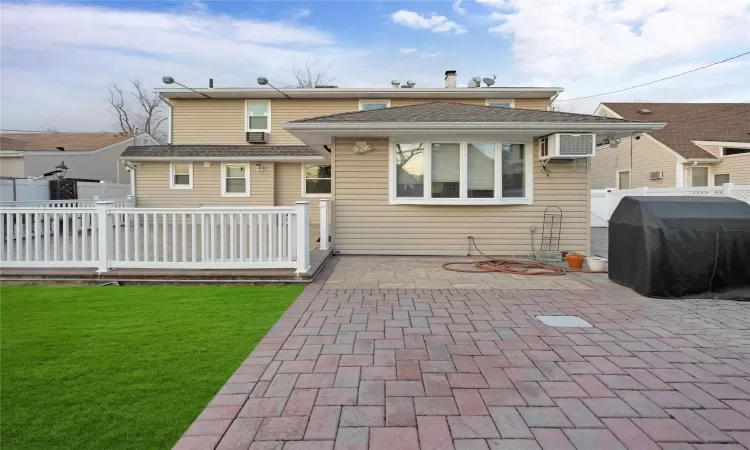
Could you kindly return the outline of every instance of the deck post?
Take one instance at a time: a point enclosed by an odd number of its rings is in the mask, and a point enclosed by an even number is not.
[[[296,234],[297,262],[296,273],[301,274],[310,271],[310,253],[309,230],[309,201],[295,201],[296,217]]]
[[[320,200],[320,213],[319,217],[320,233],[320,250],[328,250],[329,244],[328,215],[329,215],[328,211],[329,205],[330,200],[326,198]]]
[[[114,201],[96,201],[96,207],[98,242],[98,259],[99,261],[97,273],[106,272],[110,270],[110,263],[113,254],[114,236],[113,219],[109,209],[114,205]]]
[[[722,185],[722,195],[726,197],[732,197],[733,183],[729,182],[731,183],[726,183]]]

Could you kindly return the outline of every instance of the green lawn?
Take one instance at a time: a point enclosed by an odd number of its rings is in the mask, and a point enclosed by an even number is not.
[[[299,286],[233,286],[65,287],[18,286],[0,288],[0,446],[3,450],[20,449],[169,449],[218,390],[302,290]]]

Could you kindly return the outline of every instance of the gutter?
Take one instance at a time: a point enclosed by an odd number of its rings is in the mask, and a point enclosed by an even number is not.
[[[722,159],[718,158],[687,158],[682,162],[683,164],[690,163],[696,164],[699,163],[717,163],[722,162]]]
[[[316,132],[314,131],[376,131],[425,130],[457,131],[474,130],[509,131],[523,131],[548,130],[553,129],[561,131],[583,131],[614,130],[626,132],[638,132],[659,130],[665,127],[667,123],[651,123],[647,122],[639,123],[632,122],[620,123],[543,122],[472,122],[468,123],[446,122],[396,122],[392,123],[374,122],[343,123],[299,122],[285,122],[280,124],[282,128],[286,130]]]

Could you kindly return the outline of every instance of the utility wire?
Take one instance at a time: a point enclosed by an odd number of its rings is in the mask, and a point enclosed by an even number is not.
[[[572,101],[608,95],[625,91],[653,84],[670,79],[698,71],[736,59],[746,55],[750,54],[750,51],[716,62],[694,69],[680,73],[656,80],[625,88],[609,92],[586,96],[569,99],[562,99],[556,101],[560,102]]]

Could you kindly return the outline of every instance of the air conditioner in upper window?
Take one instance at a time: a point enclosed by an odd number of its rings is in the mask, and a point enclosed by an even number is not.
[[[266,143],[266,133],[264,132],[246,132],[246,141],[249,143]]]
[[[596,136],[592,133],[581,134],[565,133],[557,133],[540,138],[540,159],[544,160],[553,159],[570,159],[585,158],[594,156],[596,144]]]
[[[659,180],[663,179],[663,171],[655,171],[649,173],[649,179],[652,180]]]

